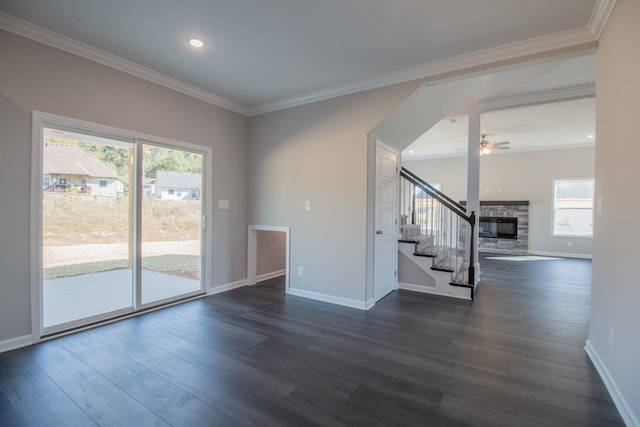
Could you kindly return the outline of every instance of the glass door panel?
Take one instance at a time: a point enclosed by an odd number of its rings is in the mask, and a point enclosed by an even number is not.
[[[132,217],[133,207],[128,190],[132,177],[133,143],[64,130],[44,127],[42,151],[42,270],[43,274],[42,295],[42,322],[45,331],[59,330],[94,321],[133,310],[133,296]]]
[[[143,175],[142,182],[141,249],[141,301],[142,305],[195,293],[202,292],[201,275],[202,233],[203,204],[202,193],[203,155],[177,149],[144,144],[142,148]]]

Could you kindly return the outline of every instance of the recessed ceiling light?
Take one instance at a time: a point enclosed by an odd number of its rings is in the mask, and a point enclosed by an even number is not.
[[[590,134],[591,135],[587,135],[587,138],[591,139],[594,138],[594,135]]]
[[[189,40],[189,44],[194,47],[196,48],[200,48],[204,46],[204,42],[200,39],[196,38],[192,38]]]
[[[410,150],[409,153],[414,153],[414,150]]]

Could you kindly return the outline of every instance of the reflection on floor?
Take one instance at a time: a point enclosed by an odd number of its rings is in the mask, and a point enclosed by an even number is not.
[[[117,310],[132,307],[133,291],[133,281],[131,268],[110,271],[49,280],[45,280],[43,286],[43,321],[45,328]],[[200,290],[200,281],[151,271],[142,270],[142,300],[143,304],[193,292]]]

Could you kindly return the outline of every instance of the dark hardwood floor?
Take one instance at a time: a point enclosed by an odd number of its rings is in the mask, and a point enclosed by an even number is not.
[[[209,297],[17,350],[0,354],[0,426],[146,425],[211,426],[257,425],[262,426],[438,426],[461,425],[512,426],[532,425],[583,426],[622,425],[622,420],[583,348],[587,334],[590,302],[591,263],[585,260],[503,261],[482,257],[482,273],[477,300],[470,302],[403,291],[393,292],[367,312],[285,295],[281,278]]]

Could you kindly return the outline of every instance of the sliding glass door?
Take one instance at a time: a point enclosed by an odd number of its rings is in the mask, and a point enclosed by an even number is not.
[[[39,130],[41,159],[39,195],[40,204],[40,308],[41,336],[133,312],[142,309],[203,293],[206,204],[204,188],[207,152],[165,142],[155,143],[108,134],[103,131],[80,130],[72,125],[43,121]]]
[[[133,206],[126,191],[132,179],[133,142],[101,137],[53,128],[44,128],[44,138],[42,146],[42,263],[43,327],[48,328],[58,326],[73,325],[83,318],[88,322],[102,318],[106,314],[118,315],[133,310],[133,263],[131,238]]]
[[[142,200],[141,243],[141,301],[143,305],[180,295],[199,291],[201,287],[202,223],[203,218],[202,201],[202,189],[203,155],[177,149],[144,144],[142,148],[145,189]]]

